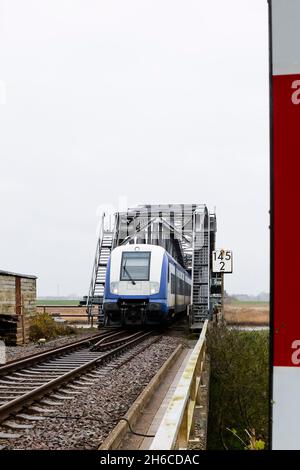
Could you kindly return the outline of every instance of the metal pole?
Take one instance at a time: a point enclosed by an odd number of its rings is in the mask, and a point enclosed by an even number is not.
[[[224,273],[221,273],[221,301],[222,307],[221,311],[222,315],[222,321],[224,318]]]
[[[23,346],[26,342],[25,337],[25,331],[24,314],[24,310],[23,312],[24,304],[24,299],[22,294],[21,301],[21,317],[22,333],[22,340]]]

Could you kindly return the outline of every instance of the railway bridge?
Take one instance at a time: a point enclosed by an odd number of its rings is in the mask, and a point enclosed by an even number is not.
[[[191,275],[192,281],[191,303],[188,309],[188,315],[189,329],[200,332],[206,319],[211,319],[221,300],[221,287],[222,281],[220,273],[212,273],[212,252],[215,248],[217,226],[215,213],[209,213],[205,204],[162,204],[160,205],[143,205],[130,208],[125,212],[117,212],[111,216],[102,215],[100,232],[97,243],[89,291],[85,302],[89,319],[96,317],[101,325],[105,321],[102,307],[105,284],[106,269],[111,251],[118,246],[136,243],[159,245],[167,250],[185,269]]]

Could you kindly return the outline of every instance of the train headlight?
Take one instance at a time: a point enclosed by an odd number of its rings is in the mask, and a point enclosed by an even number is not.
[[[150,294],[155,294],[159,292],[159,283],[157,282],[151,282],[150,285]]]
[[[113,294],[118,294],[118,283],[116,282],[112,282],[110,285],[110,289]]]

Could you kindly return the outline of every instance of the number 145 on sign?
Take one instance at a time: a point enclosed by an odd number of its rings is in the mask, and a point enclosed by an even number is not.
[[[222,250],[219,250],[213,251],[212,256],[212,268],[213,272],[224,273],[232,273],[233,271],[233,260],[232,251],[220,249]]]

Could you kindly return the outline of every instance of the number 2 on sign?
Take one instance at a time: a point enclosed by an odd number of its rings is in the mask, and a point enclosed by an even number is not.
[[[223,249],[219,249],[221,250],[217,250],[213,251],[213,257],[212,259],[213,263],[213,267],[212,265],[213,272],[226,273],[232,273],[232,251]]]

